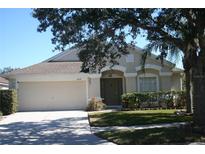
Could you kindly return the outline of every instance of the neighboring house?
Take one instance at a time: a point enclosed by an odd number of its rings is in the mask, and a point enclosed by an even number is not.
[[[21,69],[10,72],[6,76],[10,81],[10,88],[14,88],[18,90],[19,108],[20,111],[40,110],[58,110],[81,109],[85,109],[88,103],[88,100],[93,97],[102,97],[107,105],[120,105],[120,99],[122,93],[138,91],[137,92],[163,91],[174,90],[182,90],[182,78],[183,70],[176,68],[173,63],[166,61],[164,62],[164,66],[162,66],[159,60],[156,60],[156,56],[153,55],[147,58],[145,69],[145,73],[141,71],[141,56],[143,52],[141,49],[136,47],[135,49],[131,48],[129,49],[130,53],[129,55],[123,56],[119,59],[119,64],[111,68],[107,66],[102,69],[100,74],[92,72],[88,73],[80,73],[82,61],[81,63],[77,55],[79,51],[78,49],[74,49],[63,52],[43,62]]]
[[[8,89],[9,85],[9,81],[2,77],[0,77],[0,90],[3,90]]]

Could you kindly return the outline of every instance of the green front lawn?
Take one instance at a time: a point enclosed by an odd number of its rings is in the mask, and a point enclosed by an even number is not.
[[[112,131],[101,132],[96,134],[98,136],[109,141],[122,145],[150,145],[156,144],[154,145],[161,144],[188,144],[192,142],[205,142],[205,135],[196,134],[191,132],[191,129],[179,128],[157,128],[153,129],[135,130],[120,130],[112,132]]]
[[[89,117],[90,125],[93,126],[123,126],[140,125],[153,124],[166,123],[179,122],[183,122],[192,121],[192,116],[184,115],[176,115],[173,113],[177,110],[144,110],[140,111],[127,111],[107,112],[99,112],[89,113]]]

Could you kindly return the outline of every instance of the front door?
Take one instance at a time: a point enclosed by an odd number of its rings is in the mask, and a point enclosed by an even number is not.
[[[110,105],[121,105],[121,96],[123,91],[122,88],[122,79],[120,78],[102,78],[101,81],[101,97],[105,99],[104,100],[105,104]]]

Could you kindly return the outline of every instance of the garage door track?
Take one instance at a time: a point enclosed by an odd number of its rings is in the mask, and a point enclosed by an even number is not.
[[[65,145],[79,145],[83,144],[87,145],[108,144],[113,144],[97,137],[91,133],[89,124],[88,122],[87,113],[83,111],[54,111],[52,112],[21,112],[11,115],[7,116],[0,121],[0,145],[6,144],[13,145],[13,144],[17,145],[21,144],[22,145],[48,145],[52,144]]]

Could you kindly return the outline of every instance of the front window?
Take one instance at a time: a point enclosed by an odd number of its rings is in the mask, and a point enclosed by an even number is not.
[[[155,77],[139,77],[139,88],[140,92],[153,92],[157,91],[157,78]]]

